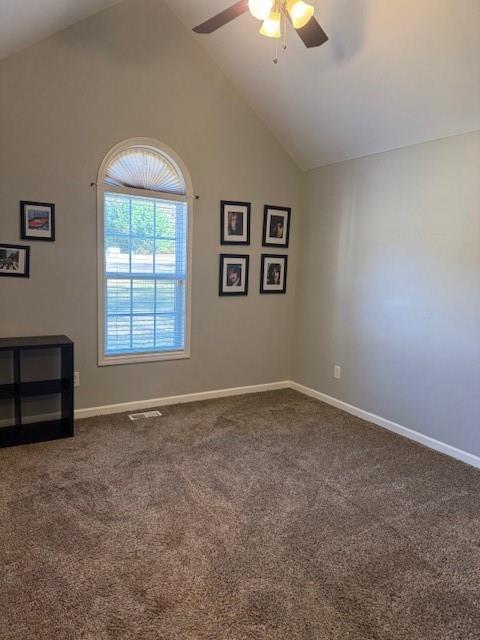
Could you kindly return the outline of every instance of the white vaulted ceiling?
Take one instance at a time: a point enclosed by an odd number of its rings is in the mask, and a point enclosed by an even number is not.
[[[0,59],[45,38],[52,34],[120,1],[121,0],[0,0]]]
[[[290,32],[287,52],[281,52],[279,65],[273,65],[274,45],[272,41],[257,34],[259,24],[248,13],[209,36],[192,35],[219,65],[236,87],[240,96],[247,100],[301,167],[305,169],[469,131],[480,128],[480,0],[310,0],[315,5],[317,18],[330,37],[330,41],[320,48],[307,50],[294,32]],[[119,0],[0,0],[0,59],[114,3]],[[235,0],[164,0],[190,32],[192,27],[232,4]]]
[[[310,0],[315,5],[317,18],[330,37],[330,41],[320,48],[307,50],[295,34],[290,34],[287,53],[280,55],[279,65],[272,64],[273,42],[257,34],[259,23],[247,14],[211,35],[195,37],[207,50],[299,164],[305,169],[473,130],[480,128],[480,0]],[[166,0],[168,4],[189,29],[233,3],[233,0]]]

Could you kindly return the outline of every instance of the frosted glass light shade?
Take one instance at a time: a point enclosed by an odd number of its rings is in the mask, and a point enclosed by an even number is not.
[[[265,19],[261,28],[259,31],[260,34],[271,38],[281,38],[281,16],[280,12],[271,12],[268,18]]]
[[[308,4],[302,0],[287,0],[287,9],[291,18],[293,25],[295,29],[299,29],[306,25],[312,17],[314,13],[314,7]]]
[[[274,3],[273,0],[249,0],[248,4],[250,12],[255,18],[259,20],[263,20],[267,19],[271,12]]]

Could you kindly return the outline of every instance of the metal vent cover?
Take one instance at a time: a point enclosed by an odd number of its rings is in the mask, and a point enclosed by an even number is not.
[[[132,421],[136,421],[144,419],[148,419],[156,417],[161,417],[162,413],[157,410],[152,410],[154,411],[140,412],[142,413],[129,414],[129,419]]]

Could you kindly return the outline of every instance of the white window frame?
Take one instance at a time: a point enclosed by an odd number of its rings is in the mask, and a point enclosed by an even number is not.
[[[190,358],[191,352],[191,298],[193,227],[193,185],[188,171],[182,160],[174,151],[164,144],[156,140],[148,138],[131,138],[116,145],[107,153],[99,169],[97,181],[97,227],[98,303],[98,365],[103,366],[186,359]],[[104,199],[105,193],[119,193],[134,196],[146,197],[164,200],[185,202],[187,206],[187,261],[185,291],[185,338],[184,349],[180,351],[160,352],[152,352],[109,356],[105,354],[104,324],[105,320],[105,297],[104,293],[105,273],[104,228]],[[157,150],[164,154],[175,164],[185,181],[186,193],[183,195],[109,185],[105,183],[106,170],[115,156],[135,146],[141,146]]]

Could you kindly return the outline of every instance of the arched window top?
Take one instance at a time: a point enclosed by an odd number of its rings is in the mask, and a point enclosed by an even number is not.
[[[180,161],[171,150],[153,140],[145,139],[132,139],[118,145],[112,149],[105,159],[100,171],[99,183],[104,185],[143,190],[187,196],[190,192],[188,176]]]

